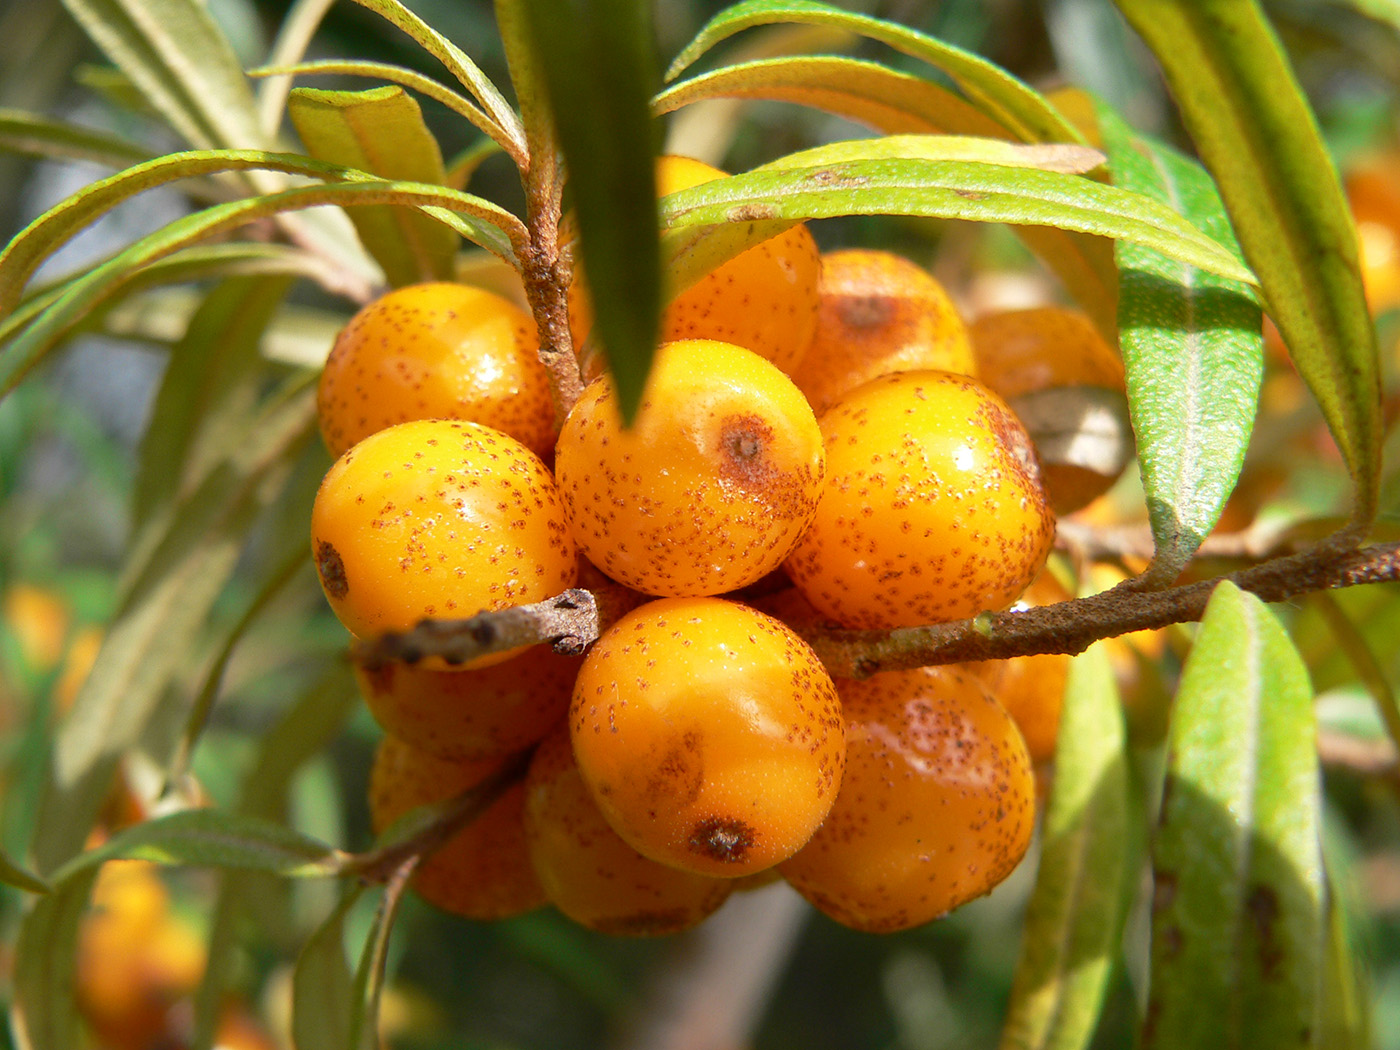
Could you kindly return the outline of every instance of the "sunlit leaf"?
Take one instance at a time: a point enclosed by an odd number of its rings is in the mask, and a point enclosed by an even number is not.
[[[359,76],[397,84],[415,91],[440,103],[465,118],[482,131],[501,149],[508,141],[505,132],[470,99],[434,80],[408,68],[382,62],[321,59],[291,65],[261,67],[249,71],[249,76],[264,77],[320,75]]]
[[[505,136],[502,146],[523,169],[527,164],[526,140],[520,119],[495,86],[466,53],[397,0],[354,0],[406,33],[423,49],[441,62],[444,66],[472,95]]]
[[[64,5],[96,43],[186,141],[197,148],[226,147],[252,150],[269,144],[259,125],[253,96],[235,53],[205,5],[195,0],[64,0]]]
[[[1161,3],[1156,0],[1116,0],[1119,8],[1157,56],[1198,153],[1214,177],[1249,264],[1258,275],[1266,307],[1288,345],[1293,362],[1319,404],[1356,485],[1356,519],[1369,524],[1377,510],[1382,432],[1377,343],[1361,285],[1356,238],[1344,194],[1312,113],[1276,37],[1255,0],[1220,3]]]
[[[292,91],[288,111],[307,150],[317,159],[361,170],[385,179],[439,185],[446,179],[439,145],[425,124],[417,103],[399,86],[387,86],[360,92],[323,91],[303,88]],[[395,287],[422,281],[451,279],[459,239],[452,230],[412,207],[357,208],[349,213],[363,244],[383,269],[390,284]]]
[[[1326,889],[1320,842],[1320,796],[1311,689],[1301,658],[1272,612],[1253,596],[1223,581],[1213,593],[1184,669],[1171,719],[1167,778],[1153,853],[1155,873],[1151,985],[1143,1034],[1145,1048],[1254,1049],[1316,1046],[1324,965]]]
[[[674,293],[747,248],[803,220],[857,214],[898,214],[1052,226],[1124,240],[1154,248],[1173,258],[1239,280],[1251,280],[1250,273],[1230,251],[1195,228],[1173,210],[1149,198],[1073,175],[974,162],[891,159],[786,169],[780,165],[708,183],[666,196],[662,201],[663,245]]]
[[[1119,291],[1120,348],[1124,359],[1139,461],[1156,549],[1149,576],[1163,585],[1175,579],[1216,524],[1239,475],[1256,414],[1263,364],[1262,316],[1251,288],[1169,259],[1154,250],[1119,241],[1116,248],[1120,270]],[[1163,145],[1138,135],[1106,106],[1100,110],[1100,127],[1110,154],[1114,185],[1148,195],[1175,209],[1222,244],[1235,248],[1230,222],[1210,177],[1198,164]]]
[[[83,316],[118,292],[140,269],[185,247],[261,218],[326,204],[350,207],[390,204],[419,207],[460,234],[514,263],[513,237],[523,236],[523,227],[513,215],[480,198],[442,187],[410,183],[364,181],[324,186],[304,186],[267,196],[220,205],[182,217],[144,238],[68,284],[62,293],[0,352],[0,393],[7,393]]]
[[[676,83],[658,94],[651,105],[658,114],[670,113],[692,103],[720,98],[779,100],[831,112],[884,133],[945,133],[1009,138],[1008,130],[955,93],[931,81],[864,60],[831,56],[801,56],[761,60],[728,66]]]
[[[1141,866],[1140,837],[1133,834],[1126,733],[1113,673],[1101,643],[1072,661],[1057,739],[1053,785],[1045,816],[1042,851],[1036,885],[1029,903],[1009,1010],[1000,1045],[1003,1050],[1077,1050],[1088,1045],[1094,1034],[1121,944],[1124,919]]]
[[[324,19],[336,0],[293,0],[281,22],[267,60],[267,66],[281,67],[299,63],[305,55]],[[259,122],[268,136],[275,136],[281,127],[286,100],[293,82],[292,76],[273,76],[259,84],[256,90]]]
[[[587,271],[595,337],[603,346],[616,383],[622,417],[629,421],[640,404],[644,382],[660,329],[661,291],[654,162],[659,132],[648,105],[656,80],[648,4],[635,0],[525,0],[517,6],[526,26],[549,102],[567,173],[578,232],[576,254]]]
[[[830,26],[866,36],[930,64],[949,76],[970,101],[1017,137],[1026,141],[1079,142],[1079,134],[1041,95],[999,67],[978,56],[901,25],[809,0],[742,0],[718,13],[672,63],[665,78],[670,81],[717,43],[745,29],[773,23],[793,23]]]

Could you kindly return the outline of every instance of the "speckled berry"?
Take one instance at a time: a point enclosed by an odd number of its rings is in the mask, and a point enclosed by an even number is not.
[[[849,391],[870,380],[892,372],[928,369],[977,374],[967,329],[946,290],[927,271],[903,257],[881,250],[849,249],[823,254],[818,319],[813,343],[792,377],[819,415]]]
[[[556,452],[556,471],[561,497],[578,546],[588,559],[617,581],[644,593],[663,596],[713,595],[744,587],[779,566],[815,514],[823,475],[822,437],[810,407],[788,377],[749,350],[716,341],[685,340],[662,345],[647,383],[642,407],[631,428],[623,428],[611,379],[603,377],[590,384],[565,421]]]
[[[457,618],[545,599],[573,585],[577,574],[577,554],[549,471],[535,455],[514,439],[482,425],[462,421],[434,420],[400,424],[365,438],[337,461],[321,483],[312,512],[312,548],[324,590],[335,613],[353,634],[363,637],[411,627],[424,618]]]
[[[538,357],[538,338],[533,320],[517,306],[499,295],[466,285],[438,282],[396,288],[361,309],[338,336],[323,370],[318,387],[318,414],[323,437],[332,455],[338,457],[358,441],[389,426],[413,420],[447,418],[478,422],[513,436],[542,457],[548,455],[556,433],[548,376]]]
[[[1035,454],[1025,430],[1004,402],[974,378],[945,372],[917,371],[881,376],[847,395],[820,419],[827,451],[827,478],[815,519],[785,564],[794,584],[821,614],[850,627],[880,629],[951,620],[1005,607],[1027,587],[1044,565],[1052,544],[1055,524],[1039,476]]]
[[[372,715],[385,731],[421,750],[451,760],[497,757],[516,752],[536,743],[564,719],[582,658],[557,655],[547,646],[534,646],[503,662],[480,668],[443,670],[416,664],[390,662],[372,669],[356,666],[355,674]]]
[[[525,827],[535,871],[551,903],[567,916],[586,927],[607,934],[637,936],[670,934],[692,927],[717,909],[730,893],[733,881],[688,872],[647,859],[621,839],[606,821],[578,771],[567,726],[561,726],[538,746],[526,780]]]
[[[1025,746],[1014,723],[974,677],[950,667],[878,674],[865,681],[838,681],[847,721],[848,756],[845,779],[832,811],[806,847],[779,867],[786,879],[815,906],[839,922],[863,931],[888,933],[921,925],[993,889],[1016,867],[1030,845],[1035,813],[1034,779]]]
[[[800,849],[823,819],[840,784],[845,751],[840,708],[831,680],[807,644],[781,622],[740,604],[716,598],[662,599],[634,610],[605,632],[584,660],[570,710],[570,728],[579,769],[610,826],[637,851],[657,861],[697,873],[733,878],[767,868]]]
[[[530,862],[523,821],[524,779],[511,786],[477,818],[420,863],[410,883],[420,896],[443,910],[477,920],[495,920],[517,915],[543,905],[547,901]],[[455,762],[434,757],[392,737],[385,737],[376,754],[369,784],[370,814],[377,834],[413,809],[448,800],[468,790],[498,771],[508,759]]]
[[[743,252],[680,293],[667,307],[662,320],[661,340],[716,339],[747,347],[791,374],[808,350],[816,325],[821,256],[813,238],[804,225],[798,225]],[[658,193],[665,195],[728,176],[725,172],[688,157],[664,156],[658,159],[657,174]],[[591,325],[592,314],[581,275],[570,292],[571,327],[576,347],[581,347]]]

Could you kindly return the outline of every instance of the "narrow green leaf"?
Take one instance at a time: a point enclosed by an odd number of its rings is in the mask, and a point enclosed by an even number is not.
[[[1008,1014],[1000,1046],[1004,1050],[1077,1050],[1090,1044],[1120,949],[1124,921],[1143,858],[1133,847],[1126,732],[1113,674],[1103,645],[1095,645],[1071,662],[1058,736],[1053,787],[1045,816],[1042,852],[1036,885],[1029,904]]]
[[[500,146],[486,136],[471,145],[466,147],[446,163],[445,185],[464,191],[475,172],[484,161],[500,152]]]
[[[518,116],[491,81],[463,51],[397,0],[354,0],[408,34],[419,46],[439,60],[450,73],[469,91],[504,134],[505,138],[501,145],[523,171],[529,164],[524,131]]]
[[[300,63],[336,0],[293,0],[281,22],[267,59],[267,66],[280,67]],[[276,136],[282,124],[287,96],[292,86],[293,78],[289,75],[278,75],[264,81],[256,89],[259,122],[268,136]]]
[[[648,4],[635,0],[525,0],[517,6],[529,33],[537,67],[542,75],[571,188],[578,231],[577,250],[587,275],[593,309],[595,338],[602,344],[616,383],[622,417],[629,421],[641,403],[642,389],[660,330],[661,286],[655,174],[658,129],[648,106],[656,81]]]
[[[1319,404],[1356,485],[1355,521],[1369,525],[1377,512],[1382,431],[1377,345],[1360,278],[1357,242],[1345,198],[1311,111],[1276,37],[1255,0],[1164,4],[1154,0],[1116,0],[1120,9],[1158,58],[1198,153],[1216,180],[1249,264],[1258,275],[1266,307],[1284,337],[1296,367]]]
[[[84,1044],[75,991],[78,929],[96,873],[94,869],[56,887],[53,893],[37,898],[21,923],[14,949],[13,996],[11,1023],[18,1045],[28,1050],[69,1050]]]
[[[495,142],[498,148],[504,148],[510,141],[501,128],[470,99],[432,79],[405,67],[381,62],[324,59],[281,66],[269,66],[250,70],[249,75],[255,77],[318,75],[360,76],[385,81],[411,89],[442,104],[465,118]]]
[[[173,347],[140,447],[132,497],[133,529],[139,532],[154,515],[165,510],[193,480],[206,476],[209,463],[223,458],[235,430],[241,426],[258,397],[261,381],[258,348],[263,333],[290,286],[289,278],[246,277],[229,280],[210,291],[191,320],[183,338]]]
[[[1167,779],[1154,849],[1155,881],[1151,985],[1142,1042],[1145,1048],[1267,1050],[1316,1046],[1324,971],[1326,890],[1320,842],[1320,796],[1311,689],[1303,662],[1277,619],[1258,599],[1223,581],[1214,591],[1183,672],[1170,725]]]
[[[66,7],[93,40],[124,73],[174,129],[192,145],[199,148],[229,147],[253,150],[269,144],[259,125],[253,95],[230,44],[204,5],[196,0],[63,0]]]
[[[121,168],[150,158],[150,151],[115,134],[12,109],[0,108],[0,150],[47,158],[89,162],[114,168]]]
[[[33,893],[43,894],[51,891],[50,885],[46,882],[17,864],[4,852],[0,850],[0,882]]]
[[[304,186],[267,196],[220,205],[183,217],[140,240],[78,278],[0,352],[0,394],[6,393],[49,352],[78,321],[121,290],[142,268],[185,247],[262,218],[321,205],[356,207],[388,204],[417,206],[469,239],[515,265],[514,240],[525,237],[523,225],[514,216],[484,199],[438,186],[396,182],[366,181],[325,186]]]
[[[815,168],[782,169],[780,160],[766,169],[718,180],[666,196],[662,201],[663,245],[673,294],[743,250],[803,220],[857,214],[898,214],[1050,226],[1125,240],[1156,249],[1173,258],[1239,280],[1252,280],[1251,275],[1232,253],[1165,206],[1139,194],[1062,173],[973,162],[888,159],[825,165]]]
[[[98,848],[81,853],[55,872],[55,882],[62,882],[80,872],[92,869],[111,859],[141,859],[165,865],[208,867],[261,872],[288,877],[321,877],[335,874],[342,854],[323,843],[295,831],[282,824],[213,809],[191,809],[148,820],[123,829]]]
[[[866,36],[931,65],[948,75],[971,102],[1018,138],[1030,142],[1083,142],[1078,132],[1039,93],[994,64],[971,53],[897,24],[809,0],[742,0],[718,13],[680,54],[667,71],[666,81],[672,80],[715,44],[745,29],[764,24],[789,23],[830,26]]]
[[[121,753],[139,737],[236,564],[249,530],[263,509],[281,496],[293,461],[315,432],[314,390],[310,375],[300,376],[248,417],[246,428],[227,449],[227,455],[190,494],[139,536],[124,568],[123,598],[92,669],[56,739],[51,771],[39,803],[33,852],[39,871],[51,871],[80,849],[109,785]]]
[[[209,278],[282,274],[314,280],[334,286],[335,275],[324,259],[296,247],[264,242],[227,242],[182,249],[140,270],[124,285],[129,296],[153,286],[191,282]],[[5,344],[55,301],[79,279],[71,275],[32,293],[0,322],[0,345]],[[108,312],[97,312],[89,316],[89,322],[101,320],[112,323],[112,332],[140,336],[140,311],[128,301]],[[159,329],[165,342],[176,340],[193,312],[193,308],[184,310],[177,327],[172,327],[170,318],[162,319]]]
[[[758,60],[724,67],[677,83],[655,96],[652,106],[657,115],[671,113],[689,104],[720,98],[784,101],[820,109],[863,124],[883,133],[945,133],[995,138],[1009,136],[1007,129],[955,93],[931,81],[864,60],[832,56],[799,56]]]
[[[1375,1045],[1372,1016],[1374,998],[1372,994],[1362,951],[1352,930],[1350,918],[1336,889],[1335,865],[1328,863],[1329,881],[1335,891],[1329,894],[1327,907],[1326,982],[1321,1024],[1317,1045],[1328,1050],[1371,1050]]]
[[[289,100],[289,114],[308,152],[317,159],[366,171],[389,180],[441,185],[446,181],[440,147],[424,122],[418,104],[399,86],[387,86],[360,92],[325,91],[303,88],[294,90]],[[459,237],[449,228],[412,207],[358,208],[349,213],[363,244],[384,271],[390,285],[397,287],[422,281],[451,279]]]
[[[232,171],[259,169],[301,175],[323,181],[353,180],[367,182],[380,180],[365,172],[296,155],[236,150],[212,150],[174,153],[139,164],[88,185],[35,219],[0,252],[0,317],[7,313],[19,299],[22,289],[42,261],[66,241],[107,212],[141,192],[184,179]]]
[[[1101,166],[1105,161],[1104,153],[1090,147],[1076,144],[1023,144],[982,137],[945,134],[889,134],[877,138],[837,141],[786,155],[755,170],[762,171],[808,168],[859,161],[886,160],[970,161],[1015,168],[1029,168],[1071,174],[1083,174]]]
[[[1120,269],[1119,298],[1120,347],[1127,371],[1127,386],[1155,549],[1149,577],[1163,585],[1174,580],[1215,525],[1239,475],[1257,411],[1263,359],[1262,316],[1251,289],[1243,283],[1221,279],[1137,245],[1119,242],[1116,251]],[[1110,156],[1114,184],[1162,201],[1229,248],[1235,249],[1233,232],[1211,177],[1195,162],[1161,144],[1140,136],[1106,106],[1099,108],[1099,124]]]
[[[345,1050],[352,1047],[352,1019],[356,1011],[354,980],[345,953],[345,918],[364,892],[364,885],[351,885],[343,894],[337,906],[304,944],[298,956],[293,976],[292,1025],[293,1045],[299,1050]]]
[[[378,1031],[379,1007],[384,980],[389,940],[395,919],[410,877],[417,864],[416,858],[407,862],[398,870],[385,887],[355,973],[353,1011],[350,1016],[350,1036],[345,1045],[350,1050],[374,1050],[379,1046]]]

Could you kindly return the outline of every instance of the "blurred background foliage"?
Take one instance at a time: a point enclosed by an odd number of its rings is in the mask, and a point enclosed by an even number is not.
[[[660,1017],[687,1024],[687,1009],[736,1014],[739,1039],[762,1050],[869,1047],[932,1050],[994,1046],[1001,1028],[1035,856],[1008,883],[947,919],[901,935],[877,937],[850,932],[765,889],[742,902],[773,955],[771,995],[757,980],[739,995],[697,964],[705,932],[649,943],[590,935],[549,911],[490,926],[451,918],[409,899],[393,936],[383,1022],[387,1045],[406,1049],[639,1047]],[[86,335],[0,404],[0,844],[21,857],[29,840],[46,741],[89,666],[117,592],[115,574],[129,534],[138,449],[168,351],[183,331],[177,312],[165,327],[145,319],[138,338]],[[228,665],[183,791],[232,807],[245,796],[260,746],[286,722],[297,698],[319,696],[325,747],[310,737],[302,760],[268,802],[275,816],[325,840],[361,850],[371,842],[362,796],[377,729],[355,699],[343,662],[343,633],[324,606],[308,563],[264,603],[256,535],[196,649],[184,656],[176,688],[196,688],[217,649],[254,602],[259,608]],[[1400,775],[1385,751],[1365,688],[1337,640],[1340,622],[1369,642],[1384,679],[1400,681],[1400,598],[1394,588],[1361,588],[1284,610],[1314,675],[1324,731],[1353,749],[1327,766],[1328,847],[1361,962],[1374,984],[1374,1045],[1400,1049]],[[1075,84],[1102,95],[1143,130],[1182,142],[1153,64],[1106,0],[849,0],[845,3],[980,53],[1043,89]],[[1342,171],[1386,170],[1400,235],[1400,4],[1278,0],[1268,3]],[[158,125],[111,104],[122,88],[57,0],[0,0],[0,104],[116,129],[159,150],[175,146]],[[1057,295],[1044,274],[1004,230],[926,220],[861,218],[813,224],[823,248],[862,244],[890,247],[932,268],[969,312]],[[1271,357],[1259,430],[1231,521],[1235,529],[1272,514],[1328,513],[1337,503],[1344,475],[1286,363]],[[295,954],[335,902],[333,885],[270,882],[242,895],[247,905],[234,952],[220,956],[250,1029],[280,1035]],[[853,131],[837,119],[787,104],[711,105],[671,119],[669,146],[736,170]],[[101,173],[95,168],[0,154],[0,230],[6,239],[55,201]],[[355,55],[434,72],[422,52],[368,11],[345,2],[332,8],[308,58]],[[161,190],[120,208],[47,264],[51,277],[167,221],[185,207],[179,193]],[[409,6],[471,55],[498,85],[508,83],[489,1],[415,0]],[[1095,1046],[1129,1046],[1139,1016],[1146,924],[1139,906]],[[260,64],[289,5],[278,0],[208,0],[246,65]],[[205,871],[164,875],[173,920],[207,938],[220,880]],[[322,348],[351,309],[304,283],[292,295],[300,325],[280,337]],[[657,53],[669,59],[722,4],[717,0],[657,0]],[[521,194],[512,165],[498,154],[474,176],[473,191],[516,208]],[[450,158],[476,141],[472,128],[428,100],[423,113]],[[1377,304],[1388,396],[1396,404],[1396,294]],[[123,770],[131,806],[159,794],[163,771],[135,755]],[[0,972],[13,942],[22,894],[0,887]],[[372,906],[363,900],[347,921],[347,944],[362,942]],[[1150,710],[1137,736],[1145,769],[1156,760]],[[1129,518],[1139,514],[1129,478],[1110,504]],[[905,60],[869,45],[829,39],[824,45],[864,48],[897,66]],[[298,469],[318,474],[329,464],[318,445]],[[363,88],[363,80],[319,78],[317,86]],[[767,36],[769,46],[800,48],[810,40]],[[1170,645],[1159,669],[1169,687],[1175,659]],[[715,1000],[691,1001],[705,979]],[[745,37],[723,53],[762,45]]]

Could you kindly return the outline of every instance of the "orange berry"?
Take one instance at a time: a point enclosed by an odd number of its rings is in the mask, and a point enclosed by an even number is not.
[[[565,421],[555,455],[559,491],[581,552],[608,575],[636,591],[663,596],[715,595],[748,585],[779,566],[813,516],[823,477],[822,437],[812,411],[791,380],[770,363],[740,347],[709,340],[685,340],[663,345],[647,382],[642,408],[631,428],[623,429],[611,380],[605,376],[590,384]]]
[[[1108,344],[1086,315],[1057,305],[987,314],[975,320],[970,327],[979,378],[1007,401],[1055,387],[1076,386],[1101,387],[1121,394],[1125,389],[1124,368],[1116,350]],[[1108,490],[1117,478],[1075,464],[1042,462],[1042,477],[1056,514],[1066,514],[1082,507]]]
[[[742,252],[682,292],[665,309],[660,340],[711,339],[734,343],[756,352],[790,374],[808,350],[816,325],[821,258],[813,237],[801,224]],[[693,159],[677,155],[658,158],[657,174],[658,192],[664,195],[729,176],[724,172]],[[578,275],[570,294],[571,328],[576,348],[581,347],[593,321],[585,281]]]
[[[830,813],[807,846],[779,867],[783,875],[808,900],[838,922],[868,932],[893,932],[923,924],[990,890],[1014,869],[1030,845],[1035,813],[1034,779],[1024,743],[1013,721],[974,677],[951,667],[881,673],[863,681],[838,682],[846,716],[848,749],[845,781]]]
[[[520,751],[540,740],[565,718],[581,658],[558,655],[549,646],[533,646],[504,661],[481,668],[441,670],[427,666],[390,662],[371,670],[357,664],[355,674],[373,717],[387,733],[437,757],[456,760],[496,757]]]
[[[599,932],[621,935],[657,935],[674,933],[694,926],[718,908],[729,895],[733,881],[691,873],[647,859],[621,839],[604,818],[578,770],[567,726],[562,726],[543,741],[534,755],[526,781],[525,822],[532,863],[551,903],[576,922]]]
[[[575,688],[569,721],[578,766],[609,824],[638,852],[662,863],[702,874],[731,877],[766,869],[798,850],[822,821],[840,783],[844,757],[840,709],[831,680],[808,645],[784,624],[746,606],[716,598],[662,599],[635,609],[604,633],[586,657]]]
[[[1041,486],[1034,451],[1025,430],[1004,402],[975,379],[947,372],[917,371],[883,376],[855,390],[821,417],[827,455],[827,479],[815,519],[785,564],[798,589],[820,613],[850,627],[884,629],[955,619],[1005,607],[1021,593],[1044,565],[1054,537],[1054,521]]]
[[[412,879],[412,887],[427,901],[448,912],[479,920],[501,919],[523,913],[545,904],[545,895],[530,864],[523,823],[524,780],[512,784],[496,801],[439,849],[421,861]],[[437,758],[390,736],[384,738],[377,751],[370,776],[369,801],[373,828],[377,835],[414,808],[448,800],[466,791],[499,770],[508,759],[453,761]]]
[[[1070,658],[1068,654],[1046,653],[997,660],[967,663],[965,669],[979,678],[1016,723],[1024,738],[1032,761],[1037,763],[1051,760],[1054,756]],[[1049,571],[1044,571],[1010,608],[1016,610],[1071,600],[1072,596]]]
[[[425,618],[455,618],[545,599],[573,585],[577,572],[576,552],[548,468],[518,441],[490,428],[466,421],[432,420],[399,424],[362,440],[334,464],[319,487],[312,513],[312,547],[324,592],[341,622],[357,637],[408,628]]]
[[[966,327],[943,286],[923,268],[891,252],[851,248],[822,255],[818,320],[813,343],[792,377],[819,415],[849,391],[869,380],[893,372],[928,368],[975,375],[975,363]]]
[[[470,420],[507,433],[541,456],[547,456],[556,434],[548,374],[538,357],[538,338],[534,321],[511,301],[485,290],[461,284],[438,282],[399,287],[362,308],[338,336],[321,376],[318,391],[318,411],[322,435],[332,455],[338,457],[363,438],[397,423],[434,418]]]

